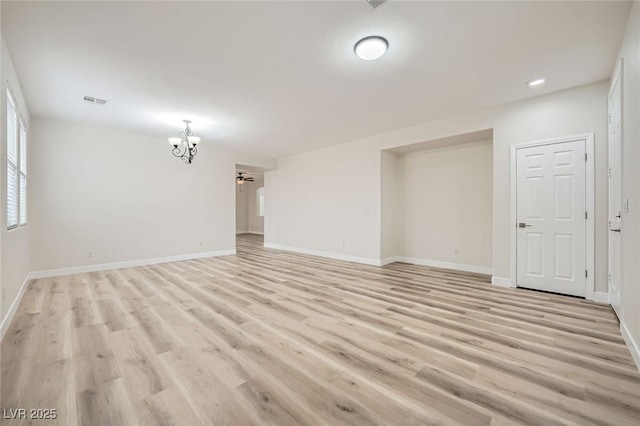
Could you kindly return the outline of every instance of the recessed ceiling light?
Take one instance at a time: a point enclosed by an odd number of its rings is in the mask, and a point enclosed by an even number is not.
[[[354,50],[357,56],[364,60],[374,60],[379,58],[384,55],[388,47],[388,41],[382,37],[378,36],[370,36],[362,39],[357,42],[354,48]]]
[[[534,87],[542,85],[546,82],[546,79],[541,77],[539,78],[535,78],[527,82],[527,85],[530,87]]]

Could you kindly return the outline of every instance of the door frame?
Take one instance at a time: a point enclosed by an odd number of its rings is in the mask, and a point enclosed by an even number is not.
[[[520,143],[510,145],[510,202],[511,206],[510,221],[510,271],[512,287],[517,287],[517,155],[517,149],[585,140],[585,151],[587,155],[585,166],[586,177],[585,197],[587,216],[585,223],[585,246],[586,266],[587,270],[585,298],[589,300],[594,300],[595,286],[595,224],[594,220],[595,212],[595,178],[594,133],[578,135]]]
[[[625,203],[622,178],[624,151],[624,118],[623,114],[624,104],[624,92],[623,94],[624,77],[623,73],[624,67],[624,58],[620,58],[616,63],[607,98],[607,112],[609,115],[609,101],[617,82],[620,86],[620,146],[619,157],[620,155],[619,171],[621,176],[620,181],[621,212],[620,225],[622,229],[623,212]],[[611,290],[609,277],[611,272],[611,265],[610,263],[611,257],[608,257],[607,272],[607,295],[609,303],[611,302]],[[622,299],[621,287],[623,280],[623,276],[622,257],[619,258],[620,267],[618,279],[618,290],[620,293],[620,299]],[[611,199],[610,184],[610,178],[608,174],[608,180],[607,215],[607,219],[610,220],[609,213]],[[612,249],[610,229],[608,225],[607,230],[607,246],[609,255]],[[618,319],[621,321],[622,317],[622,304],[620,300],[619,311],[620,315]],[[621,250],[624,236],[621,231],[620,238]],[[608,119],[607,137],[609,136],[610,122]],[[607,148],[609,154],[610,142],[609,138]],[[606,165],[609,167],[609,157]],[[623,251],[619,251],[621,256]]]

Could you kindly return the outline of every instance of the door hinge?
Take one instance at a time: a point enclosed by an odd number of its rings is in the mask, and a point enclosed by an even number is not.
[[[588,272],[589,271],[585,270],[585,278],[588,278]]]
[[[611,114],[608,114],[608,123],[611,124]]]
[[[585,211],[585,220],[589,219],[588,218],[588,213],[589,212]]]
[[[585,163],[587,160],[587,155],[589,154],[585,153]]]

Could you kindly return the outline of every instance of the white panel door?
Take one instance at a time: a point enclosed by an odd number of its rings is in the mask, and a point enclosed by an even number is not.
[[[586,296],[586,180],[585,150],[586,140],[552,144],[516,149],[517,202],[517,286],[528,288],[584,297]]]
[[[609,252],[608,279],[610,304],[620,319],[621,294],[620,290],[621,276],[621,222],[622,200],[621,166],[622,160],[622,129],[621,98],[621,76],[620,71],[614,78],[609,97],[609,165],[608,171],[609,177],[609,208],[608,212],[609,226],[608,240]]]

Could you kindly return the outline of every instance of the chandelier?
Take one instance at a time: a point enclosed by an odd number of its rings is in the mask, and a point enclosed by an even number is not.
[[[191,164],[193,159],[197,153],[196,145],[200,142],[200,138],[192,135],[194,134],[189,126],[191,122],[190,120],[183,120],[186,126],[185,130],[178,133],[178,137],[172,137],[168,138],[169,142],[173,147],[172,154],[182,160],[187,164]]]

